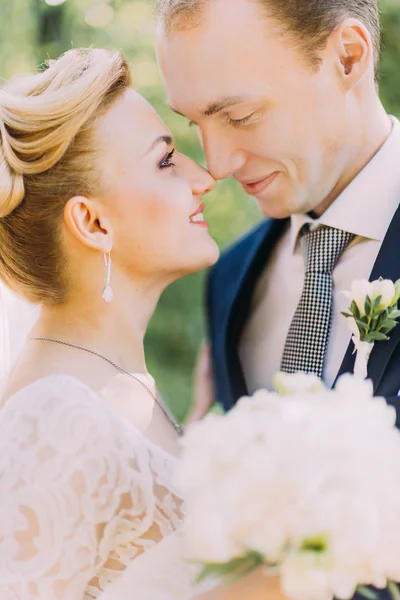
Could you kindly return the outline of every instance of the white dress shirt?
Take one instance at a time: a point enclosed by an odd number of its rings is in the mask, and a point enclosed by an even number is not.
[[[323,225],[345,230],[356,236],[340,258],[333,273],[333,319],[325,362],[324,379],[327,385],[332,385],[339,370],[351,337],[346,320],[340,313],[348,308],[348,301],[340,292],[351,288],[352,281],[369,277],[391,221],[400,203],[400,122],[392,117],[393,127],[389,136],[381,148],[362,171],[338,197],[319,219],[314,220],[305,215],[292,215],[289,226],[280,239],[267,262],[266,268],[257,284],[252,301],[251,313],[240,341],[239,354],[250,394],[261,388],[272,389],[272,376],[279,370],[287,334],[301,295],[304,281],[304,263],[299,242],[299,233],[304,223],[311,223],[313,228]]]

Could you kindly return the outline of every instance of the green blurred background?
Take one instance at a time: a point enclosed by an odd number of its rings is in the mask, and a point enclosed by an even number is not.
[[[54,58],[71,47],[95,46],[122,50],[130,62],[136,87],[156,108],[174,133],[178,149],[203,163],[203,157],[193,129],[189,128],[185,120],[168,109],[155,59],[154,42],[155,28],[151,0],[0,0],[0,80],[7,79],[15,73],[29,71],[49,58]],[[203,289],[204,272],[178,281],[166,291],[151,322],[146,342],[148,368],[155,377],[162,393],[179,419],[184,419],[191,403],[193,370],[199,345],[204,333]],[[207,213],[211,233],[222,249],[255,224],[261,217],[254,201],[245,196],[241,188],[232,180],[219,184],[209,199]],[[380,88],[382,98],[388,111],[400,116],[400,0],[381,0],[383,38]]]

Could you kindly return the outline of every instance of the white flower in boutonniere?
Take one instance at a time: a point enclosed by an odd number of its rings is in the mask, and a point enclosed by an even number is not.
[[[395,284],[390,280],[381,279],[371,282],[364,280],[353,281],[350,292],[342,292],[350,301],[349,313],[345,312],[341,313],[348,319],[349,327],[353,335],[352,339],[355,347],[356,360],[353,374],[366,379],[368,362],[375,342],[389,340],[388,334],[398,325],[397,320],[400,315],[398,308],[398,302],[400,298],[400,279]]]

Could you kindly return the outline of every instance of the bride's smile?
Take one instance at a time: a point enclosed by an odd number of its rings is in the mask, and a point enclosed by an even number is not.
[[[193,224],[201,225],[203,227],[207,228],[208,226],[207,222],[204,220],[204,216],[203,214],[205,207],[204,203],[202,203],[196,211],[189,217],[189,221]]]

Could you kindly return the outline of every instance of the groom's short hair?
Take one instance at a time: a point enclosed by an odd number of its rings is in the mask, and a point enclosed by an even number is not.
[[[378,75],[380,48],[380,27],[378,5],[377,0],[258,0],[261,5],[265,6],[267,15],[275,19],[284,26],[288,33],[292,35],[311,63],[317,66],[320,61],[320,52],[325,46],[328,38],[331,33],[343,19],[350,17],[360,20],[369,30],[374,46],[374,52],[375,74]],[[167,34],[177,31],[191,28],[200,25],[204,10],[212,0],[155,0],[157,16],[165,28]]]

